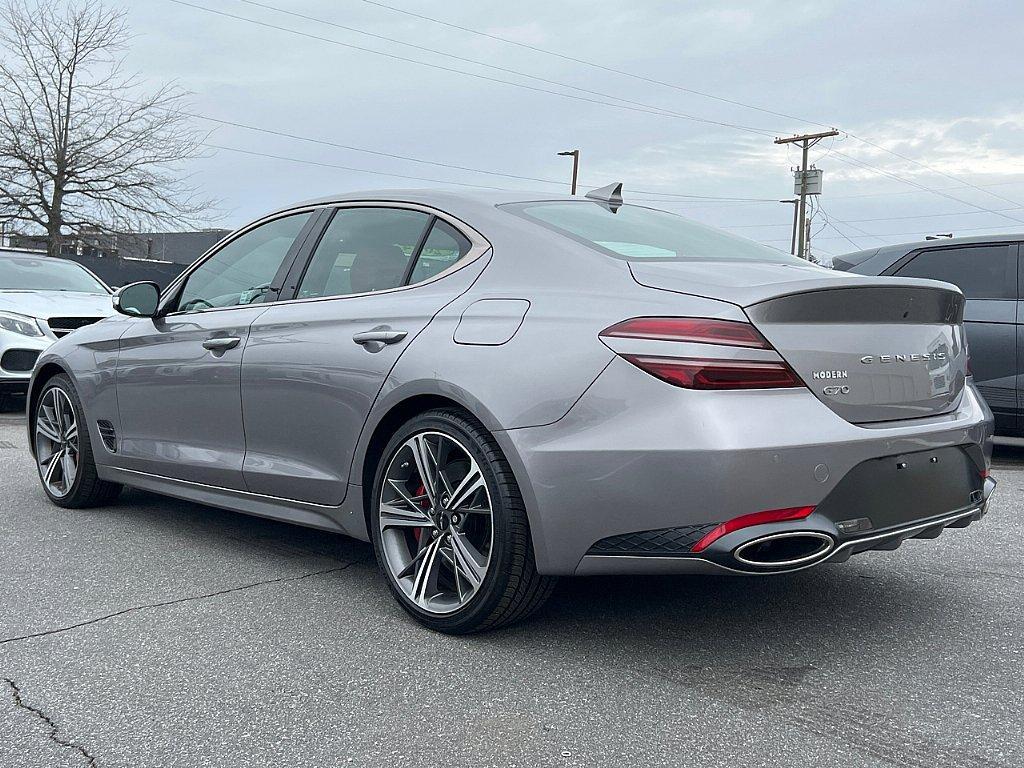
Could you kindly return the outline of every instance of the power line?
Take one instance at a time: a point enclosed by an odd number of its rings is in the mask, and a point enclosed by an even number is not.
[[[851,195],[838,195],[830,196],[832,200],[839,199],[853,199],[872,198],[886,196],[910,195],[920,193],[916,190],[903,190],[875,193],[866,193]],[[988,188],[989,187],[1017,185],[1024,184],[1024,179],[1019,180],[998,182],[979,186]],[[938,188],[939,191],[953,191],[970,188],[964,184],[959,186],[945,187]],[[926,188],[924,191],[931,192],[935,190]]]
[[[997,215],[1020,224],[1024,224],[1024,220],[1009,215],[971,202],[939,190],[933,189],[893,173],[883,170],[845,154],[837,149],[832,153],[842,162],[852,165],[872,170],[900,182],[960,203],[976,209]]]
[[[627,99],[611,94],[586,88],[563,82],[534,75],[518,70],[493,64],[425,46],[370,32],[354,27],[341,24],[326,19],[297,12],[254,0],[239,0],[239,2],[361,35],[421,51],[505,73],[527,78],[544,83],[570,89],[652,110],[663,111],[673,115],[727,127],[756,132],[767,135],[771,130],[709,120],[688,114],[675,112],[667,108]]]
[[[325,42],[411,63],[521,88],[602,105],[629,109],[650,114],[670,116],[758,133],[769,134],[766,130],[698,117],[681,113],[676,113],[662,108],[622,99],[613,95],[592,91],[556,81],[548,80],[515,70],[495,66],[462,57],[453,57],[482,66],[485,66],[564,87],[591,93],[624,102],[624,104],[612,104],[595,100],[499,79],[399,56],[354,45],[308,33],[209,8],[180,0],[170,0],[177,4],[257,25]],[[284,137],[313,142],[345,149],[414,162],[503,177],[549,184],[561,184],[553,180],[474,168],[455,164],[427,160],[327,141],[242,124],[201,115],[195,117],[251,130],[260,130],[266,133]],[[313,17],[303,15],[251,0],[240,0],[248,4],[273,10],[358,33],[452,58],[450,54],[378,35]],[[662,195],[679,198],[683,200],[703,200],[709,203],[722,202],[757,203],[774,202],[774,198],[736,198],[694,195],[638,190],[633,190],[634,194],[647,195]],[[849,160],[860,165],[864,168],[883,174],[912,185],[923,191],[939,193],[927,186],[911,182],[845,155]],[[753,109],[761,109],[755,106],[682,87],[647,78],[656,83]],[[440,23],[448,24],[439,20],[409,12],[379,3],[371,2],[375,5]],[[900,155],[852,134],[847,134],[852,137],[907,160],[928,167]],[[595,63],[573,57],[563,56],[565,58],[612,71],[618,71]],[[948,195],[942,195],[976,208],[980,211],[999,213]],[[760,110],[780,116],[796,119],[782,113],[776,113],[769,110]],[[981,190],[980,186],[967,183],[963,186]],[[455,25],[448,25],[471,32],[477,31]],[[384,173],[403,178],[419,178],[416,177]],[[624,75],[646,79],[624,71]],[[556,53],[536,49],[552,55],[561,55]],[[1003,216],[1022,223],[1018,218]],[[369,174],[374,172],[364,169],[358,169]],[[627,106],[635,103],[639,108]],[[1008,200],[1007,198],[991,193],[995,196]],[[658,202],[671,202],[670,199]],[[488,33],[479,33],[489,37]],[[533,46],[523,45],[529,49]],[[515,41],[504,41],[516,44]],[[944,174],[950,178],[954,177]]]
[[[208,142],[204,142],[203,146],[208,148],[267,158],[315,166],[390,177],[480,189],[515,192],[521,190],[514,190],[510,188],[439,179],[414,175],[389,172],[325,162],[304,159],[246,149]],[[638,200],[638,202],[660,202],[656,200]],[[672,202],[686,202],[681,200],[676,200]]]
[[[252,24],[316,40],[397,60],[454,73],[533,91],[591,103],[650,114],[673,117],[708,124],[716,125],[763,135],[770,135],[771,132],[758,128],[719,121],[671,111],[663,108],[630,101],[611,95],[580,88],[572,85],[549,80],[507,68],[495,67],[486,63],[460,57],[455,57],[478,65],[487,66],[529,78],[555,84],[563,87],[596,94],[623,102],[618,104],[537,87],[501,79],[396,55],[347,43],[317,35],[209,8],[182,0],[170,0],[174,3]],[[262,7],[336,27],[424,50],[443,56],[452,57],[447,53],[407,43],[331,22],[323,19],[303,15],[251,0],[241,0],[252,5]],[[861,167],[904,182],[925,191],[942,194],[924,185],[907,180],[839,152],[835,154],[842,155],[854,163],[860,163]],[[692,91],[701,95],[755,109],[759,109],[752,105],[748,105],[701,92]],[[948,195],[941,195],[951,199],[981,210],[992,212],[991,210]],[[405,13],[405,11],[375,2],[371,4]],[[1002,214],[1004,218],[1023,223],[1024,221]],[[580,63],[589,64],[593,66],[604,66],[578,59]],[[866,143],[871,143],[852,134],[847,134]],[[891,151],[872,143],[872,145],[884,151]],[[549,180],[532,179],[549,184]],[[965,186],[973,188],[980,188],[969,183]],[[424,18],[428,20],[444,23],[429,17]],[[476,32],[467,27],[465,31]],[[671,84],[656,82],[673,87]],[[572,57],[565,57],[571,60],[576,60]],[[681,90],[693,90],[680,87]],[[768,202],[764,200],[755,202]],[[783,116],[781,112],[776,114]]]
[[[532,51],[648,83],[669,88],[724,103],[820,127],[831,127],[826,124],[688,87],[605,65],[589,60],[518,41],[498,35],[390,5],[379,0],[362,0],[362,2],[394,12]],[[1017,201],[987,190],[981,185],[977,185],[913,159],[849,131],[843,131],[846,136],[937,174],[958,182],[965,186],[1019,206]],[[871,165],[867,167],[879,171]],[[831,145],[826,155],[831,152]]]
[[[403,174],[392,173],[325,162],[304,159],[250,150],[207,142],[203,142],[202,146],[212,149],[233,152],[241,154],[335,169],[421,181],[481,189],[504,191],[515,191],[506,188],[446,180]]]
[[[831,127],[824,124],[724,97],[620,69],[514,40],[397,7],[375,0],[361,0],[365,3],[440,25],[561,59],[652,84],[673,89],[724,103],[742,107],[778,117],[823,127]]]
[[[623,103],[615,103],[573,94],[548,89],[458,69],[381,51],[270,23],[210,8],[182,0],[169,0],[170,2],[224,17],[318,41],[356,50],[395,60],[487,81],[568,99],[647,114],[669,117],[735,129],[764,136],[776,135],[773,131],[703,118],[656,107],[645,108]],[[532,77],[523,73],[516,73],[526,77]],[[563,85],[568,89],[576,86]]]
[[[222,119],[199,113],[181,110],[175,110],[179,114],[223,125],[279,137],[400,160],[512,179],[564,186],[564,182],[555,180],[509,173],[446,162],[429,160],[406,155],[386,152],[278,130],[235,121]],[[771,198],[754,198],[699,195],[652,190],[637,190],[631,190],[632,194],[659,195],[671,198],[668,202],[685,202],[689,200],[761,202],[775,200]],[[421,178],[419,177],[384,173],[381,175],[393,175],[402,178]],[[357,169],[366,173],[378,173],[367,169]],[[645,202],[663,202],[658,199],[650,199]],[[124,99],[119,100],[128,103],[135,103]],[[457,183],[444,181],[440,183]]]
[[[927,233],[923,230],[903,232],[891,232],[872,234],[871,236],[875,238],[894,237],[915,236]],[[957,231],[967,232],[978,231],[986,231],[996,229],[1006,229],[1005,225],[994,225],[994,226],[963,228]],[[788,242],[788,238],[769,238],[762,242]],[[839,239],[835,238],[825,237],[824,239]]]
[[[858,219],[849,219],[844,223],[861,223],[885,221],[910,220],[928,218],[946,218],[954,216],[977,215],[988,213],[987,211],[961,211],[957,212],[952,212],[932,214],[924,214],[888,217],[878,217]],[[769,223],[757,224],[738,225],[733,229],[749,229],[754,228],[785,227],[789,224]],[[1024,210],[1024,206],[1012,208],[996,209],[1002,211],[1009,211]]]
[[[1017,201],[1012,199],[991,191],[973,183],[934,168],[922,162],[918,161],[880,145],[874,142],[851,133],[847,132],[848,136],[868,145],[890,154],[931,172],[960,183],[968,187],[1010,203],[1016,206],[1021,204]]]

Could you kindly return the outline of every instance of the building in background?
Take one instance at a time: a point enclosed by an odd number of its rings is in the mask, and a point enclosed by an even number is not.
[[[61,251],[62,257],[75,261],[90,269],[110,285],[115,287],[142,280],[150,280],[164,287],[202,254],[231,232],[225,229],[205,229],[196,231],[174,232],[125,233],[85,232],[65,237]],[[46,251],[46,236],[13,234],[7,236],[9,247]]]

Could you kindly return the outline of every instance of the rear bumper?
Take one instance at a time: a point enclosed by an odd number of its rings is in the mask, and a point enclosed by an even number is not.
[[[923,539],[937,538],[946,528],[963,528],[981,519],[988,510],[988,498],[984,502],[944,515],[915,521],[880,532],[841,540],[837,538],[829,551],[812,562],[785,567],[769,569],[744,567],[744,563],[730,562],[720,556],[715,558],[700,556],[669,556],[585,555],[576,570],[575,575],[649,574],[766,575],[795,572],[826,563],[844,562],[854,555],[871,550],[895,550],[905,541],[912,538]]]
[[[805,389],[734,392],[701,392],[674,388],[616,359],[562,420],[547,426],[504,431],[496,435],[517,474],[530,516],[538,567],[545,574],[687,572],[730,572],[732,550],[756,536],[793,530],[791,523],[760,526],[724,536],[699,558],[685,556],[694,542],[722,522],[757,511],[807,506],[821,507],[804,522],[835,538],[833,558],[857,548],[844,546],[835,523],[860,516],[845,508],[863,503],[870,491],[833,494],[859,464],[890,458],[893,468],[902,457],[954,449],[964,455],[963,467],[976,469],[968,486],[945,493],[908,493],[906,486],[879,485],[878,520],[857,534],[868,535],[973,508],[981,502],[969,494],[982,489],[981,475],[991,451],[992,415],[971,385],[966,388],[956,410],[940,416],[868,426],[847,423]],[[634,558],[626,548],[614,553],[592,551],[600,541],[647,535],[670,540],[669,558],[650,551]]]

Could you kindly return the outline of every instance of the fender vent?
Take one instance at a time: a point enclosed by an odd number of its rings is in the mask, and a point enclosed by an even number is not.
[[[98,420],[97,427],[102,441],[107,450],[113,453],[117,453],[117,438],[115,429],[112,423],[106,420]]]

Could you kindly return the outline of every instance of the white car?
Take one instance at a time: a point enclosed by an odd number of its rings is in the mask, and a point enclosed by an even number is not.
[[[94,274],[77,263],[32,252],[0,249],[0,411],[10,396],[25,393],[37,356],[54,341],[76,329],[95,322],[113,314],[110,288]]]

